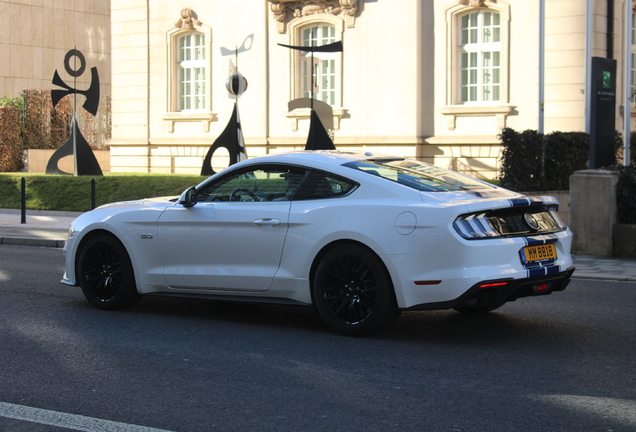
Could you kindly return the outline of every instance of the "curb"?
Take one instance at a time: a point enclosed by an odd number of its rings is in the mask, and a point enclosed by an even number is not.
[[[50,210],[36,210],[26,209],[26,216],[52,216],[73,217],[77,217],[84,213],[82,212],[58,211]],[[0,209],[0,213],[9,214],[21,214],[21,209],[5,209]]]
[[[601,275],[597,274],[585,273],[577,274],[575,270],[575,272],[572,276],[573,279],[601,280],[611,281],[626,282],[636,282],[636,277],[630,276],[631,277],[609,275],[605,274]]]
[[[65,244],[65,240],[50,239],[32,238],[8,237],[0,237],[0,245],[14,245],[25,246],[40,247],[59,248],[63,248]]]

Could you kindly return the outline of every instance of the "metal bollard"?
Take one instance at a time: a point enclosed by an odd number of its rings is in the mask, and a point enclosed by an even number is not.
[[[95,209],[96,205],[96,180],[93,178],[91,178],[91,210]]]
[[[22,177],[21,180],[21,224],[26,224],[26,181],[25,177]]]

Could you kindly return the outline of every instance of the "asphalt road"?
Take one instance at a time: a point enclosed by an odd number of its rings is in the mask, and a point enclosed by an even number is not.
[[[566,291],[542,298],[521,299],[485,316],[465,316],[453,311],[405,313],[387,332],[372,338],[347,338],[328,331],[309,308],[238,304],[211,301],[146,298],[135,308],[122,312],[102,312],[87,305],[79,290],[59,284],[63,269],[63,253],[58,249],[1,245],[0,254],[0,431],[59,432],[71,430],[100,431],[353,431],[507,431],[584,431],[615,432],[636,430],[636,283],[574,280]]]

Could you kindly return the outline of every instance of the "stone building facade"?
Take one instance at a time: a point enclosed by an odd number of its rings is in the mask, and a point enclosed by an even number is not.
[[[0,2],[0,91],[0,95],[12,98],[20,96],[24,89],[50,89],[55,87],[52,83],[53,75],[56,70],[65,82],[72,84],[74,79],[65,71],[65,56],[68,51],[75,48],[84,55],[86,62],[86,70],[96,66],[99,72],[101,93],[110,94],[111,59],[110,54],[110,0],[9,0]],[[77,88],[84,89],[90,85],[91,73],[84,73],[76,78]],[[71,59],[72,67],[76,66],[75,59]]]
[[[248,79],[248,87],[238,104],[248,157],[304,147],[309,124],[309,108],[289,107],[288,102],[311,94],[331,106],[330,126],[337,149],[359,149],[415,157],[483,178],[496,178],[500,153],[498,134],[505,126],[518,130],[537,129],[539,114],[539,1],[524,0],[111,0],[112,111],[111,170],[165,173],[198,173],[207,150],[227,125],[235,100],[224,85],[234,66]],[[545,131],[585,131],[586,35],[586,2],[581,0],[546,0],[545,39]],[[621,0],[592,0],[591,55],[618,59],[617,92],[622,95],[623,24],[625,3]],[[321,54],[314,57],[278,45],[319,45],[342,40],[343,52]],[[616,128],[621,131],[623,111],[619,97],[616,106]],[[227,164],[227,158],[216,154],[212,164],[218,168]],[[311,89],[311,69],[316,79]]]

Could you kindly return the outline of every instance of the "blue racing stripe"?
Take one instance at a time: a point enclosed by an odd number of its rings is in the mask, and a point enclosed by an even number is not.
[[[507,200],[511,203],[511,207],[526,206],[530,205],[530,201],[526,198],[513,198],[515,199],[511,199]]]
[[[534,197],[528,197],[528,198],[531,202],[531,204],[543,204],[544,202],[542,198],[543,197],[536,196],[532,196]]]
[[[539,268],[537,269],[530,269],[528,270],[529,276],[530,277],[544,276],[546,274],[545,272],[545,268]]]
[[[558,273],[560,270],[560,266],[555,265],[551,265],[553,266],[546,267],[546,274],[551,275],[549,274]]]

